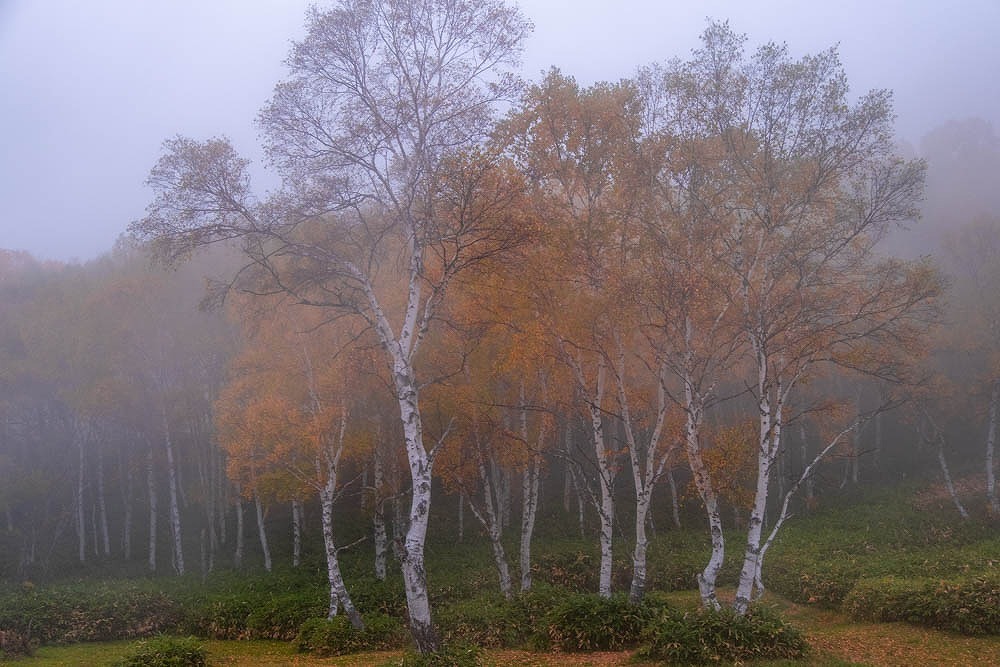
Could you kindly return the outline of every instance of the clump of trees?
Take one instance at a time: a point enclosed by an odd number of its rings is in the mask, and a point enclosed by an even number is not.
[[[882,431],[881,415],[918,386],[937,317],[944,281],[929,261],[897,259],[885,251],[892,227],[917,217],[926,164],[895,154],[889,92],[877,90],[852,100],[835,49],[798,58],[773,42],[753,51],[726,23],[710,23],[690,58],[640,68],[630,79],[584,87],[556,69],[526,87],[513,73],[531,23],[504,1],[348,0],[308,14],[306,36],[290,50],[289,72],[259,116],[265,147],[283,186],[265,198],[252,190],[247,163],[225,139],[171,138],[149,177],[156,198],[116,251],[85,267],[41,267],[26,256],[7,253],[0,268],[2,373],[5,456],[0,462],[12,574],[30,576],[72,532],[78,561],[137,560],[136,526],[146,527],[145,567],[160,572],[163,545],[177,574],[189,571],[195,540],[203,574],[221,561],[245,567],[245,502],[253,503],[262,564],[271,569],[268,510],[288,507],[297,566],[310,507],[319,507],[332,617],[343,611],[357,630],[365,626],[337,560],[348,534],[338,517],[361,508],[371,523],[375,575],[383,579],[391,552],[405,583],[410,630],[420,652],[438,651],[423,560],[432,504],[441,487],[472,513],[489,540],[502,594],[531,588],[531,545],[545,487],[560,482],[565,515],[575,499],[580,531],[595,517],[600,548],[598,593],[611,597],[616,521],[628,515],[633,603],[646,592],[648,533],[662,481],[670,488],[672,520],[680,524],[686,484],[712,541],[697,582],[705,608],[721,608],[715,588],[734,529],[742,555],[734,609],[741,616],[765,589],[761,564],[802,491],[811,496],[831,454],[845,457],[844,482],[857,481],[862,429]],[[990,299],[996,280],[988,220],[956,237],[955,252],[966,271],[959,284],[977,318],[965,348],[992,360]],[[985,373],[987,500],[996,512],[994,453],[999,382]],[[517,566],[504,548],[516,499],[521,504]],[[924,423],[944,424],[946,407],[924,396]],[[199,275],[221,277],[207,293],[213,309],[198,310]],[[146,264],[146,250],[178,268],[170,272]]]

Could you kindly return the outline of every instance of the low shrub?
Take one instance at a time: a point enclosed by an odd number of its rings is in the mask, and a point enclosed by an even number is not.
[[[0,629],[0,657],[9,658],[15,658],[33,655],[35,646],[27,634],[14,630]]]
[[[566,597],[545,615],[543,621],[547,636],[553,645],[565,651],[621,650],[637,643],[647,623],[655,618],[659,609],[649,604],[632,605],[622,593],[606,598],[593,594],[573,594]]]
[[[445,643],[461,640],[471,642],[483,647],[509,647],[539,644],[545,646],[549,641],[547,636],[539,633],[539,629],[545,627],[543,619],[571,593],[565,589],[551,586],[542,583],[534,585],[533,589],[516,595],[511,600],[504,600],[495,594],[483,595],[445,605],[439,608],[436,615],[437,623]]]
[[[207,663],[207,648],[193,637],[182,638],[165,636],[160,636],[137,642],[121,660],[116,663],[116,667],[204,667]]]
[[[212,639],[235,640],[251,638],[247,620],[261,601],[255,596],[244,594],[221,595],[214,594],[189,607],[184,630],[197,635]]]
[[[646,644],[638,653],[639,657],[674,664],[701,664],[724,661],[795,659],[803,657],[809,648],[801,633],[784,623],[778,616],[763,608],[755,608],[742,617],[730,609],[715,611],[682,612],[674,610],[663,611],[657,620],[649,624],[643,635]]]
[[[592,552],[591,545],[579,545],[573,543],[553,552],[539,552],[531,569],[535,578],[554,586],[562,587],[577,591],[594,590],[597,586],[598,559]]]
[[[320,618],[311,618],[303,623],[295,640],[296,649],[301,652],[312,652],[323,657],[392,648],[399,644],[404,633],[399,620],[382,614],[369,614],[364,617],[365,628],[359,631],[353,628],[345,615],[338,615],[332,619]]]
[[[310,591],[305,591],[272,596],[255,604],[246,619],[247,634],[254,639],[292,640],[296,637],[302,624],[308,619],[326,614],[328,601]]]
[[[398,664],[401,667],[479,667],[483,662],[483,649],[471,643],[463,641],[453,641],[444,644],[437,653],[427,654],[422,654],[412,651],[406,653]]]
[[[181,606],[166,594],[131,583],[101,583],[25,588],[0,598],[0,625],[5,631],[23,635],[27,640],[39,643],[62,643],[124,639],[149,636],[159,632],[175,630],[182,617]]]
[[[401,577],[397,577],[381,580],[370,577],[360,577],[350,582],[350,591],[353,603],[362,614],[373,613],[378,613],[390,616],[402,617],[406,611],[405,591]]]
[[[1000,577],[980,577],[962,581],[943,581],[924,578],[916,579],[901,579],[893,577],[860,580],[844,601],[843,610],[855,619],[881,622],[902,621],[968,635],[1000,634]]]

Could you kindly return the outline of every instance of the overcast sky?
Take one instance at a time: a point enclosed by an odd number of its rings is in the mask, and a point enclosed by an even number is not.
[[[225,134],[249,157],[260,158],[253,119],[284,72],[282,63],[291,41],[301,37],[307,0],[0,0],[0,248],[24,249],[41,258],[87,260],[109,249],[130,221],[140,217],[152,194],[143,184],[164,139],[180,134],[198,139]],[[895,91],[898,136],[916,145],[924,133],[947,120],[976,116],[1000,123],[1000,0],[828,0],[520,0],[519,4],[536,27],[524,54],[524,76],[531,78],[553,65],[585,84],[629,76],[638,65],[689,55],[709,17],[729,20],[735,31],[747,33],[753,43],[784,40],[796,56],[837,44],[854,93],[882,87]]]

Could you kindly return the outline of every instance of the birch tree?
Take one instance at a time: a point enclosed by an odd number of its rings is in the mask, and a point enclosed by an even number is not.
[[[391,375],[402,424],[413,492],[402,562],[412,635],[420,652],[435,652],[439,643],[431,621],[423,554],[431,496],[433,448],[425,446],[420,408],[417,357],[431,321],[453,278],[470,264],[515,242],[515,226],[502,218],[503,188],[495,189],[493,197],[480,197],[485,179],[497,179],[496,160],[473,155],[489,131],[494,103],[511,97],[518,83],[508,68],[516,65],[521,43],[530,27],[517,10],[499,2],[408,0],[344,0],[328,11],[310,10],[305,38],[294,45],[287,62],[291,76],[279,85],[259,116],[268,155],[285,182],[281,193],[262,203],[252,197],[245,163],[225,141],[172,140],[149,180],[159,195],[133,230],[157,242],[168,255],[179,256],[194,246],[222,239],[240,238],[247,258],[271,278],[270,289],[286,292],[305,304],[361,317],[375,332]],[[389,265],[400,270],[402,292],[390,299],[378,289]],[[293,271],[284,269],[281,259],[295,259]]]
[[[788,420],[789,399],[798,384],[822,362],[834,362],[888,376],[893,373],[873,349],[913,339],[914,328],[940,287],[933,272],[927,266],[877,258],[875,246],[893,224],[914,218],[923,183],[924,164],[904,161],[893,154],[891,95],[886,91],[871,91],[852,104],[847,97],[847,82],[835,49],[794,60],[784,45],[766,44],[748,56],[744,39],[724,24],[712,24],[702,35],[702,45],[688,62],[674,65],[671,85],[682,105],[680,113],[721,142],[723,173],[718,178],[726,193],[725,215],[735,214],[727,233],[728,253],[721,259],[739,287],[728,297],[740,315],[742,332],[756,376],[750,384],[757,406],[759,424],[757,481],[735,606],[739,614],[746,611],[760,572],[760,546],[772,470],[781,448],[782,428]]]

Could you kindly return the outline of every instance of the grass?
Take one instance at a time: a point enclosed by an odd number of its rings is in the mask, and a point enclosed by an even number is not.
[[[778,661],[751,663],[757,665],[810,665],[820,667],[841,667],[849,665],[905,666],[920,665],[978,665],[984,667],[1000,665],[1000,637],[969,637],[897,623],[856,623],[836,611],[796,604],[770,594],[765,600],[781,611],[785,617],[804,632],[815,651],[806,661]],[[316,658],[306,654],[297,654],[289,642],[256,640],[248,641],[207,640],[211,664],[220,666],[277,667],[287,665],[322,665],[346,667],[389,665],[401,657],[402,651],[368,653],[331,658]],[[19,667],[107,667],[126,652],[131,642],[105,642],[101,643],[41,647],[35,656],[10,663]],[[630,664],[631,652],[607,652],[588,654],[539,653],[521,650],[496,650],[487,652],[489,660],[497,665],[519,665],[544,667],[562,665],[606,666]],[[697,607],[696,593],[678,592],[667,595],[670,602],[680,608]]]
[[[839,610],[840,603],[858,581],[890,576],[909,579],[915,576],[959,580],[1000,571],[1000,530],[987,519],[959,522],[948,503],[935,502],[933,494],[911,488],[870,492],[790,522],[769,555],[763,576],[771,591],[764,600],[804,633],[814,650],[807,660],[747,663],[765,665],[1000,665],[1000,636],[971,637],[900,623],[881,623],[854,621]],[[322,613],[326,591],[319,562],[299,570],[260,574],[220,573],[203,582],[196,578],[129,581],[87,581],[34,589],[12,588],[0,597],[0,611],[16,619],[15,596],[37,603],[39,617],[61,618],[81,598],[98,611],[112,607],[122,597],[162,595],[185,614],[177,632],[217,638],[204,640],[212,665],[388,665],[400,663],[402,650],[326,658],[296,652],[292,642],[268,640],[298,627],[303,609]],[[468,634],[464,628],[490,605],[477,603],[496,598],[496,579],[486,542],[472,540],[464,545],[437,539],[428,545],[428,574],[434,608],[446,631],[449,613],[457,635]],[[690,589],[708,551],[706,536],[695,530],[660,532],[650,548],[651,587],[678,609],[697,608],[697,593]],[[597,545],[565,537],[537,540],[535,582],[591,592],[596,586]],[[358,551],[345,557],[346,577],[362,613],[380,612],[402,619],[402,583],[396,580],[377,584],[368,572],[368,555]],[[111,665],[133,646],[128,640],[41,646],[33,657],[0,663],[18,665]],[[580,654],[492,648],[487,653],[487,662],[498,665],[626,665],[632,652],[601,652]],[[627,549],[616,544],[615,588],[623,591],[628,581]],[[723,582],[734,582],[739,552],[737,533],[732,531]],[[118,606],[142,620],[140,608]]]

